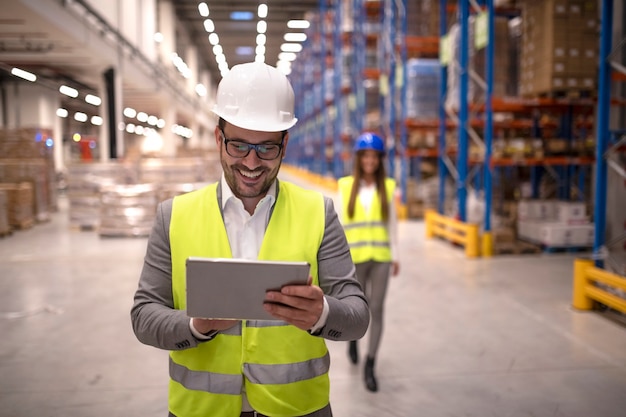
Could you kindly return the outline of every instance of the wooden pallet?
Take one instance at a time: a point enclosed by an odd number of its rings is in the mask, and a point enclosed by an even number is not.
[[[29,219],[24,219],[16,221],[12,223],[12,227],[17,230],[24,230],[32,228],[34,226],[35,222],[34,218],[27,218]]]
[[[541,253],[541,248],[537,245],[527,242],[519,240],[514,241],[506,242],[499,242],[494,245],[494,255],[511,255],[534,254]]]

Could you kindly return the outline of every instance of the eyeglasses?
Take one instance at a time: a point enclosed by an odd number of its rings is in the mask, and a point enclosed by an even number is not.
[[[283,140],[280,144],[272,143],[251,144],[237,139],[227,139],[222,129],[219,130],[223,139],[226,151],[231,157],[238,158],[243,158],[247,156],[253,148],[254,149],[259,159],[264,160],[274,160],[280,156],[283,145]]]

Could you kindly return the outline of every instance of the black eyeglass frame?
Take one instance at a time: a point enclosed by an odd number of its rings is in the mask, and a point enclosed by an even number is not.
[[[234,158],[243,158],[247,157],[252,149],[254,149],[256,154],[259,159],[269,161],[274,160],[280,157],[284,144],[284,138],[286,134],[286,131],[283,131],[281,141],[280,143],[268,143],[252,144],[245,142],[240,139],[230,139],[226,137],[224,132],[222,128],[219,128],[224,144],[226,152],[228,153],[228,155]],[[241,156],[233,155],[228,151],[228,146],[227,146],[229,142],[235,142],[247,146],[248,150],[245,154]],[[257,148],[264,146],[269,146],[277,146],[279,150],[276,156],[272,158],[268,158],[262,157]]]

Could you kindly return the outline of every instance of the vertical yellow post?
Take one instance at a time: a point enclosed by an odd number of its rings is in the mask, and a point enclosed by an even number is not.
[[[433,222],[434,211],[431,209],[427,209],[425,212],[425,227],[426,237],[431,239],[434,235],[432,222]]]
[[[479,256],[479,240],[478,225],[474,224],[467,224],[466,231],[466,243],[465,247],[466,251],[466,255],[471,258]]]
[[[572,306],[577,309],[582,310],[591,310],[593,307],[593,301],[586,293],[586,287],[589,281],[587,275],[587,270],[595,265],[593,261],[584,259],[575,259],[574,264],[573,290],[572,295]]]
[[[483,257],[490,257],[492,256],[494,252],[493,247],[493,236],[491,232],[485,232],[482,236],[482,252],[481,252]]]

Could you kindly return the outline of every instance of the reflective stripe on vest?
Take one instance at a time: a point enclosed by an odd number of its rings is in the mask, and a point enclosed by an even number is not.
[[[338,184],[342,199],[342,216],[345,233],[349,244],[353,262],[360,263],[372,260],[382,262],[388,262],[392,260],[387,224],[382,221],[381,208],[381,203],[378,193],[374,193],[369,211],[366,212],[358,194],[355,204],[354,217],[348,218],[348,206],[354,179],[351,175],[339,179]],[[385,181],[386,190],[389,204],[393,201],[393,197],[395,186],[395,181],[388,177]]]
[[[324,341],[282,321],[244,321],[218,334],[212,341],[201,343],[196,347],[170,353],[170,384],[169,407],[171,412],[179,417],[222,416],[239,416],[241,409],[241,390],[244,383],[248,400],[254,409],[265,415],[280,416],[305,415],[325,407],[329,402],[329,355]],[[215,257],[232,257],[228,240],[217,198],[217,183],[197,191],[174,198],[170,228],[170,242],[172,258],[172,288],[175,308],[185,310],[185,260],[190,256]],[[304,260],[310,263],[314,285],[318,285],[317,266],[317,254],[323,238],[325,223],[324,201],[321,194],[304,190],[292,184],[280,182],[278,194],[273,213],[268,224],[258,258],[270,260]]]

